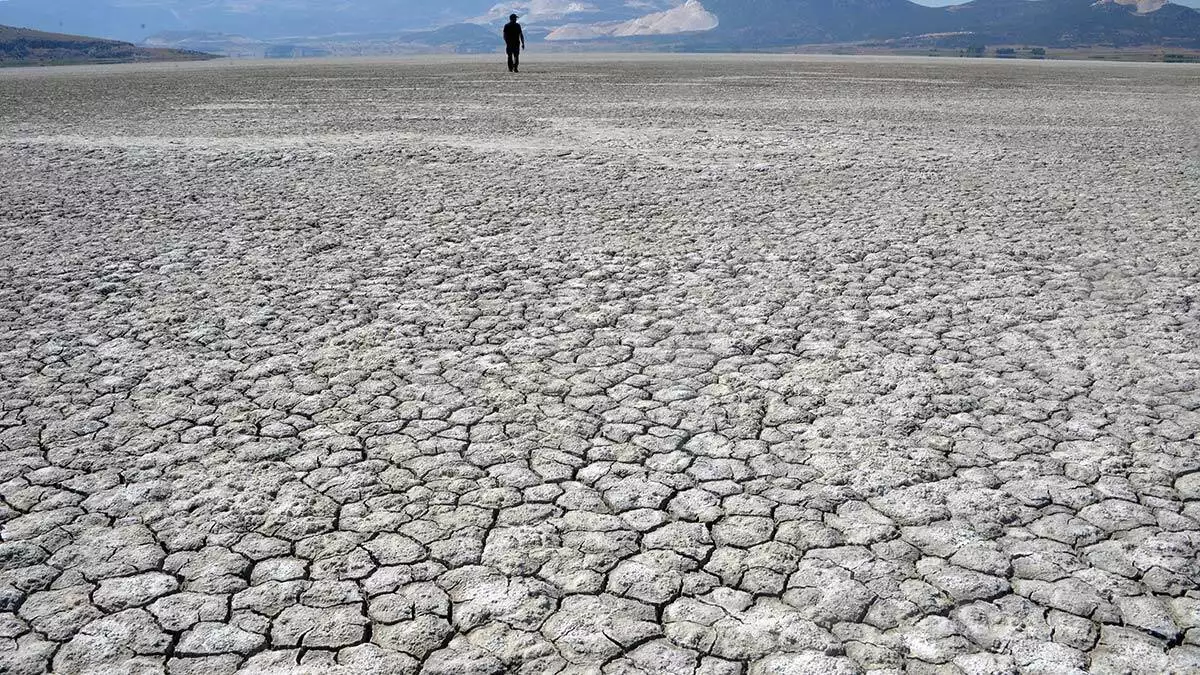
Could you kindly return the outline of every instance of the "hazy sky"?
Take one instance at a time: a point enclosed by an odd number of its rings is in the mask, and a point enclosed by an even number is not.
[[[274,6],[282,8],[299,5],[328,4],[324,2],[316,3],[312,0],[110,0],[110,4],[126,7],[171,6],[190,8],[223,5],[228,8],[265,8]],[[430,0],[393,0],[391,4],[395,9],[403,11],[418,8],[428,11]],[[447,9],[456,7],[476,8],[483,4],[494,4],[490,2],[485,3],[480,0],[441,0],[435,3]],[[944,6],[963,3],[968,0],[911,0],[919,4],[930,6]],[[517,0],[515,4],[564,4],[567,0]],[[1171,0],[1179,4],[1200,7],[1200,0]],[[341,5],[357,5],[357,0],[341,0]],[[47,5],[53,5],[60,0],[40,0]],[[2,4],[11,0],[0,0]],[[495,4],[506,4],[501,2]]]
[[[173,4],[188,7],[222,4],[227,6],[262,7],[312,4],[312,0],[116,0],[116,4],[128,6],[169,5]],[[438,5],[449,10],[458,6],[473,11],[481,5],[480,0],[427,0],[394,0],[391,5],[401,11],[420,8],[424,13],[428,13],[431,4]],[[930,6],[943,6],[961,4],[968,0],[911,0],[920,4]],[[516,0],[515,4],[528,5],[547,4],[566,4],[572,0]],[[1171,0],[1179,4],[1200,7],[1200,0]],[[356,4],[356,0],[341,0],[342,4]],[[501,5],[506,3],[496,2],[485,3]],[[42,0],[52,4],[56,0]]]

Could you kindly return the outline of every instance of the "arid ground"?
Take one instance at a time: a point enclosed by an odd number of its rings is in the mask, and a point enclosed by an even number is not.
[[[1200,67],[801,57],[542,57],[529,51],[521,75],[508,75],[501,59],[187,64],[3,71],[0,81],[0,668],[2,673],[502,673],[1197,672],[1200,655]]]

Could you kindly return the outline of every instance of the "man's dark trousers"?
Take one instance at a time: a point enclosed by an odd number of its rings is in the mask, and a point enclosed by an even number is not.
[[[517,72],[519,67],[520,45],[507,45],[508,66],[510,71]]]

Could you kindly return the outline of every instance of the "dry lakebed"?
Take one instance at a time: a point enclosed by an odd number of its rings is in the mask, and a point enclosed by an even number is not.
[[[0,673],[670,673],[675,674],[1200,672],[1200,66],[769,56],[559,56],[529,52],[521,75],[505,73],[503,57],[206,63],[0,71]]]

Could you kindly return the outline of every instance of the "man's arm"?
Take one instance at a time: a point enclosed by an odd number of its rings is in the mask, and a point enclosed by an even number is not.
[[[521,48],[525,50],[525,39],[523,31],[523,28],[519,30],[521,44]]]

